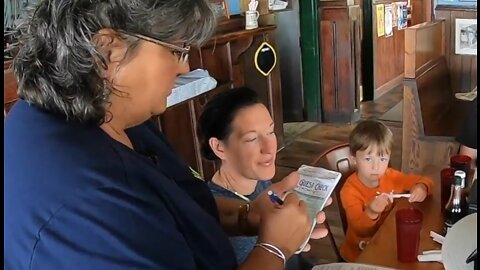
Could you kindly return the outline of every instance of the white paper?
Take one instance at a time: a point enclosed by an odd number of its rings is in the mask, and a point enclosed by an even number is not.
[[[319,167],[315,167],[304,165],[302,165],[298,170],[300,177],[299,183],[294,190],[303,201],[307,204],[308,212],[310,219],[314,220],[318,212],[319,212],[324,208],[326,201],[330,196],[341,177],[341,173]]]
[[[275,0],[271,6],[269,6],[269,9],[272,10],[276,11],[277,10],[281,10],[285,9],[288,5],[288,2],[279,0]]]
[[[174,88],[171,93],[167,98],[167,107],[169,107],[204,93],[211,90],[215,88],[217,84],[217,81],[209,75],[208,71],[201,69],[196,69],[186,74],[179,76],[175,82]]]
[[[393,16],[392,5],[390,4],[386,4],[384,7],[385,17],[384,15],[385,31],[385,36],[388,37],[393,35]]]
[[[301,252],[305,247],[316,224],[316,216],[318,212],[322,211],[327,201],[341,177],[341,173],[339,172],[328,170],[323,168],[304,165],[302,165],[298,170],[300,177],[298,184],[294,190],[302,201],[306,202],[309,217],[312,221],[312,226],[308,237],[296,253],[297,254]]]
[[[419,262],[440,262],[441,264],[442,260],[441,253],[426,253],[428,254],[423,254],[417,255],[417,258]]]
[[[406,28],[408,23],[408,17],[407,19],[408,13],[407,6],[407,2],[397,2],[395,6],[397,7],[397,17],[398,21],[397,24],[398,30],[401,30]]]
[[[372,265],[355,263],[329,263],[331,264],[326,264],[318,265],[313,267],[312,270],[396,270],[393,268],[388,268],[388,267]]]

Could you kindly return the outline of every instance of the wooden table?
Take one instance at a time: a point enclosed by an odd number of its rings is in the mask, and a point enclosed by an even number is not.
[[[429,175],[434,182],[434,187],[433,194],[427,198],[423,203],[409,203],[407,199],[403,198],[395,200],[395,204],[393,209],[382,225],[366,247],[365,249],[357,260],[358,263],[372,264],[376,265],[408,270],[439,270],[444,269],[443,264],[436,262],[424,262],[402,263],[397,260],[396,235],[395,213],[397,209],[412,207],[417,208],[423,212],[423,222],[420,234],[419,254],[427,250],[441,250],[441,245],[433,241],[430,235],[430,230],[443,235],[443,214],[440,208],[440,169],[436,168],[429,168],[424,175]]]

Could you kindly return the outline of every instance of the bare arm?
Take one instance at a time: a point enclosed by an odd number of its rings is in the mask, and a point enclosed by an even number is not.
[[[284,264],[281,258],[279,258],[265,250],[259,247],[255,247],[244,262],[239,266],[238,265],[237,270],[254,270],[258,269],[269,270],[277,270],[284,269]]]

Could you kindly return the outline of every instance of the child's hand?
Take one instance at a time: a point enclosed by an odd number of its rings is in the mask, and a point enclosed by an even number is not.
[[[387,194],[386,193],[382,193],[375,197],[376,198],[372,200],[368,206],[368,210],[371,212],[376,214],[377,215],[383,212],[388,205],[393,202],[392,198]]]
[[[410,191],[411,195],[408,201],[411,202],[420,202],[424,201],[428,193],[427,192],[427,187],[424,185],[426,184],[418,183],[420,184],[416,184]]]

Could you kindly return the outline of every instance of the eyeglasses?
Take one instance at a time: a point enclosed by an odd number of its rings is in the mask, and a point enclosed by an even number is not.
[[[190,49],[190,46],[186,46],[182,47],[168,43],[146,36],[139,34],[126,32],[121,30],[117,32],[127,35],[141,39],[145,41],[154,43],[161,46],[168,48],[175,56],[177,56],[179,63],[183,64],[188,62],[188,57]]]

